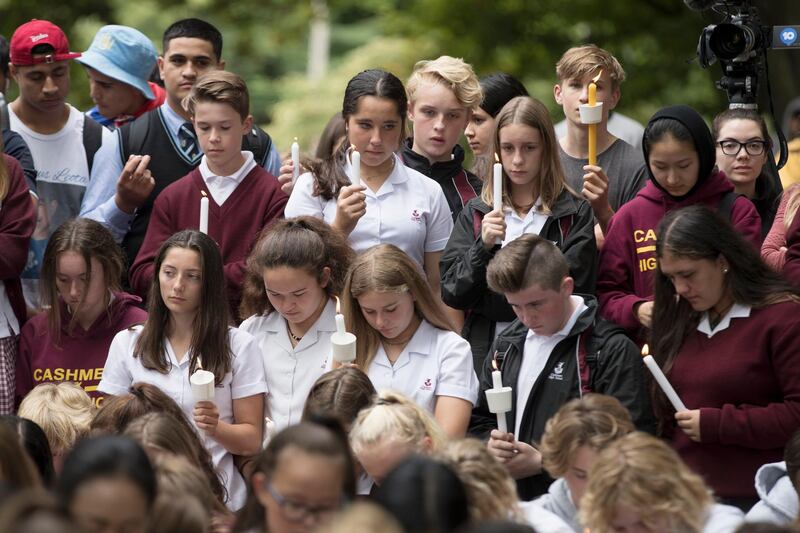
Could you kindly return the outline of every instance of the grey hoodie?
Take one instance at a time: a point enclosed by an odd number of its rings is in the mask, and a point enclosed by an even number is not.
[[[578,519],[578,512],[572,501],[570,492],[568,486],[563,478],[558,478],[549,486],[548,493],[532,501],[532,505],[538,506],[554,514],[571,527],[574,532],[578,533],[582,533],[583,529]]]
[[[783,525],[789,524],[797,517],[800,510],[800,501],[788,475],[785,462],[764,464],[757,472],[755,476],[755,488],[761,500],[746,514],[746,521],[751,522],[766,522]]]

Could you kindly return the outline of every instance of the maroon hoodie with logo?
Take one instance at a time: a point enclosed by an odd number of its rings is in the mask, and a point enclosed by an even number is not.
[[[58,345],[50,332],[47,312],[42,312],[27,322],[21,332],[16,374],[16,398],[17,406],[28,392],[40,383],[70,381],[78,383],[93,399],[98,406],[101,402],[103,395],[97,391],[112,340],[118,332],[136,324],[144,323],[148,313],[136,306],[142,302],[139,297],[122,292],[117,292],[107,311],[101,314],[87,331],[76,323],[69,329],[71,316],[65,304],[60,301],[61,330]]]
[[[625,327],[634,337],[642,337],[641,326],[634,312],[634,305],[653,299],[653,272],[656,267],[656,229],[666,213],[672,210],[696,204],[702,204],[717,210],[722,197],[734,188],[723,173],[715,170],[690,197],[678,201],[649,181],[633,200],[622,206],[609,223],[600,257],[597,291],[602,316]],[[760,218],[752,202],[744,196],[740,196],[734,201],[730,215],[730,222],[759,250],[761,242],[761,227]]]

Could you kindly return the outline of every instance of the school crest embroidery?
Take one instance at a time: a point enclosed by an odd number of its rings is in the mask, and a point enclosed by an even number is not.
[[[563,380],[564,361],[557,363],[553,370],[548,377],[549,380],[555,380],[559,381]]]
[[[427,378],[423,383],[423,385],[419,389],[429,391],[433,389],[432,382],[431,378]]]
[[[411,214],[411,220],[417,223],[421,223],[421,216],[420,212],[416,209],[414,209]]]

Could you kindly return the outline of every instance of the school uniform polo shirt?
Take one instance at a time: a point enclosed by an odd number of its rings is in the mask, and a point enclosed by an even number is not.
[[[168,340],[165,342],[167,361],[171,364],[166,374],[143,367],[141,359],[132,357],[136,342],[142,330],[141,325],[118,332],[111,344],[108,357],[98,389],[108,395],[126,395],[132,383],[145,382],[157,386],[179,405],[191,423],[193,419],[194,400],[189,379],[189,357],[185,356],[180,363]],[[214,402],[219,411],[219,420],[228,423],[234,423],[233,400],[268,392],[258,348],[252,336],[235,328],[229,328],[229,337],[232,354],[232,370],[215,389]],[[233,462],[233,456],[218,441],[198,431],[199,436],[212,458],[212,462],[228,492],[228,509],[237,510],[244,505],[247,493],[246,484]]]
[[[394,244],[407,253],[422,269],[425,253],[442,251],[445,247],[453,227],[453,222],[448,204],[440,185],[435,181],[408,167],[395,155],[395,167],[377,192],[368,188],[364,191],[366,196],[366,214],[359,220],[348,238],[351,245],[357,253],[382,243]],[[298,178],[285,210],[286,218],[309,215],[322,219],[330,225],[335,219],[337,203],[336,197],[326,201],[321,196],[314,196],[314,176],[310,173],[305,173]],[[343,169],[349,178],[352,174],[352,169],[348,161]]]
[[[207,155],[203,155],[198,169],[205,184],[214,201],[217,205],[222,206],[238,186],[256,165],[253,153],[249,151],[242,151],[241,153],[245,160],[241,167],[230,176],[221,176],[212,172],[208,166],[207,159]]]
[[[516,384],[516,417],[515,428],[516,438],[519,438],[519,431],[531,391],[544,368],[554,347],[569,334],[581,314],[588,309],[582,297],[573,294],[570,299],[574,309],[568,320],[562,329],[550,336],[537,335],[533,330],[529,330],[526,337],[521,365]]]
[[[475,405],[479,390],[478,380],[473,367],[471,349],[467,341],[454,332],[439,329],[423,319],[413,337],[393,365],[389,360],[382,345],[380,344],[367,373],[378,392],[389,389],[402,393],[433,414],[437,396],[448,396],[463,399]]]
[[[306,399],[314,383],[330,366],[330,359],[332,354],[331,335],[336,331],[335,318],[335,303],[330,299],[317,320],[302,337],[297,346],[293,347],[287,329],[286,319],[276,311],[266,315],[254,315],[243,322],[239,328],[253,335],[259,348],[269,391],[266,401],[268,409],[264,413],[274,421],[276,431],[300,422]]]

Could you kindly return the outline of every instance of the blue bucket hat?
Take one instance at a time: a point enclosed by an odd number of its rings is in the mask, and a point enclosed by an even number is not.
[[[138,90],[151,100],[156,97],[147,82],[155,66],[157,59],[157,51],[151,40],[138,30],[126,26],[114,25],[106,25],[99,30],[89,48],[77,61],[99,72],[104,75],[132,86]]]

